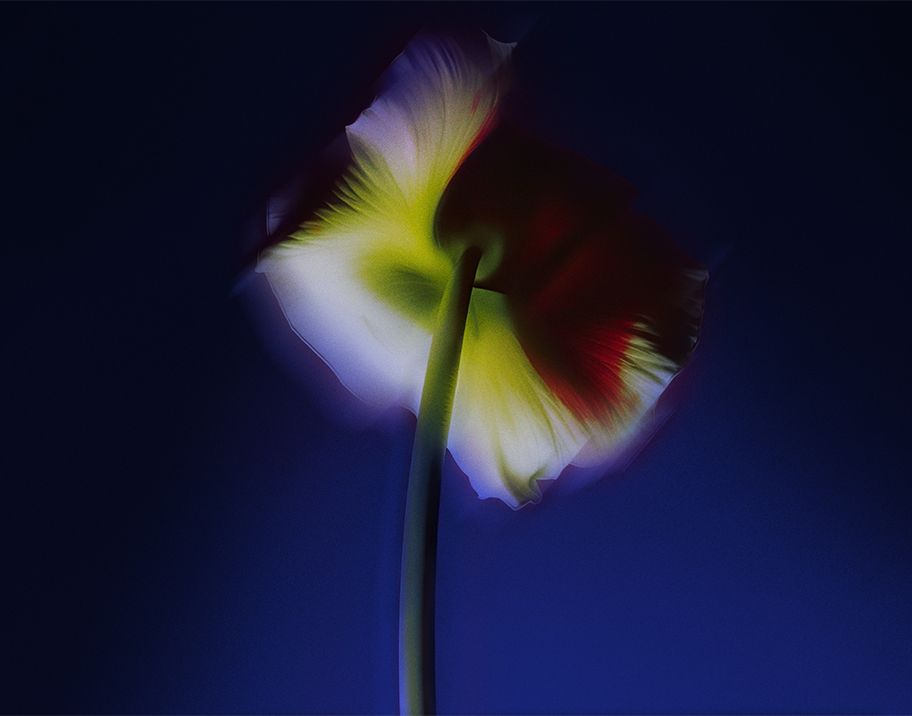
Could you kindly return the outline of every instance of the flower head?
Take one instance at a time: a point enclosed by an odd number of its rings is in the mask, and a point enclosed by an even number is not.
[[[484,250],[469,308],[447,446],[481,498],[496,496],[516,508],[539,497],[538,479],[555,479],[569,463],[598,463],[623,449],[642,428],[661,392],[688,360],[697,340],[707,270],[684,254],[656,224],[629,209],[637,191],[631,184],[580,156],[552,146],[496,119],[498,106],[508,87],[512,46],[481,35],[469,41],[421,34],[399,56],[384,76],[379,96],[346,131],[353,158],[333,200],[262,257],[257,270],[265,272],[292,327],[331,367],[344,385],[365,401],[382,405],[400,404],[417,413],[438,308],[457,257],[470,245]]]

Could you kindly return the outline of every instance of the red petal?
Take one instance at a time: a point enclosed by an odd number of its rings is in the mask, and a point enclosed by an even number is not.
[[[501,125],[467,159],[449,185],[437,217],[438,240],[444,244],[481,231],[498,235],[503,240],[504,256],[497,270],[478,286],[507,294],[520,340],[532,364],[561,401],[581,420],[613,420],[638,411],[640,396],[628,383],[632,372],[647,377],[665,365],[656,382],[666,381],[688,361],[697,339],[707,272],[700,263],[688,257],[658,225],[628,208],[636,194],[634,185],[576,154],[551,145],[509,125]],[[653,355],[642,353],[645,344]],[[630,348],[635,341],[641,350]]]

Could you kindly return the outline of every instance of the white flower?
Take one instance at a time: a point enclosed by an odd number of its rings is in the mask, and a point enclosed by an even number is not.
[[[509,85],[511,46],[483,36],[477,43],[422,34],[411,43],[384,75],[381,94],[346,131],[354,158],[333,199],[283,242],[264,253],[259,263],[294,330],[323,358],[349,390],[369,403],[418,409],[438,307],[455,262],[465,247],[475,243],[485,250],[470,303],[447,447],[481,498],[498,497],[515,508],[540,497],[537,481],[556,478],[569,463],[595,463],[623,449],[644,425],[659,395],[687,360],[697,340],[706,270],[683,254],[655,224],[629,210],[636,189],[606,170],[497,121],[497,107]]]

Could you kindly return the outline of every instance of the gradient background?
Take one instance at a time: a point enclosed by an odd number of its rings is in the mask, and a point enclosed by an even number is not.
[[[0,711],[28,713],[387,713],[397,710],[396,637],[399,543],[413,418],[393,410],[378,422],[343,417],[352,405],[318,358],[253,320],[257,281],[230,295],[268,191],[334,138],[372,100],[371,84],[425,21],[454,11],[449,5],[29,4],[0,6],[3,125],[3,450]],[[711,269],[703,336],[693,363],[672,386],[680,407],[624,473],[584,487],[578,475],[558,482],[539,505],[516,512],[477,497],[450,463],[443,491],[438,600],[439,709],[444,713],[912,713],[912,490],[910,486],[910,77],[911,4],[456,5],[455,12],[505,41],[522,37],[508,114],[528,130],[611,168],[641,189],[634,208],[656,220]]]

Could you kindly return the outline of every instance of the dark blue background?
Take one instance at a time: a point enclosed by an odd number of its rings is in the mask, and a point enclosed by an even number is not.
[[[480,24],[500,40],[520,39],[508,116],[545,139],[585,154],[638,185],[636,209],[654,218],[711,269],[703,336],[692,364],[673,386],[680,407],[625,473],[582,487],[574,476],[557,483],[540,504],[514,513],[500,503],[480,502],[451,463],[445,478],[441,522],[438,611],[439,707],[445,713],[912,713],[912,546],[910,473],[910,20],[909,4],[331,5],[190,4],[5,4],[0,8],[3,124],[3,435],[2,712],[33,713],[389,713],[397,710],[396,637],[399,544],[413,418],[395,411],[376,423],[346,421],[332,405],[350,406],[328,369],[304,350],[274,354],[244,296],[230,295],[268,191],[334,138],[372,100],[371,84],[425,21],[450,13]]]

